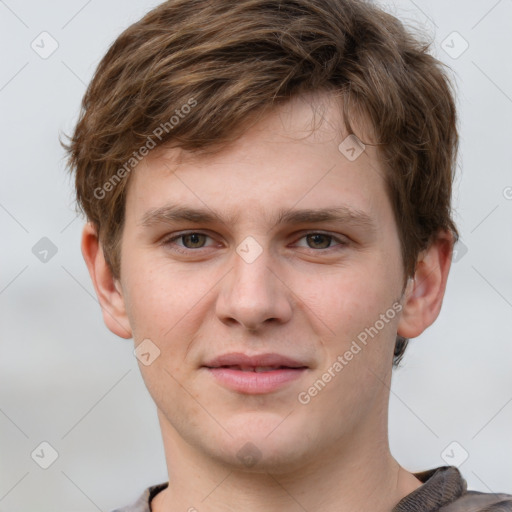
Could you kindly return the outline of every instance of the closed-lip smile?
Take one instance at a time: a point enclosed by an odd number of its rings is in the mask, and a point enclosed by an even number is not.
[[[217,382],[223,386],[240,393],[251,394],[263,394],[278,390],[290,382],[300,378],[309,367],[307,364],[289,357],[274,353],[269,353],[253,355],[249,355],[242,353],[228,353],[216,357],[207,361],[202,367],[212,374]]]

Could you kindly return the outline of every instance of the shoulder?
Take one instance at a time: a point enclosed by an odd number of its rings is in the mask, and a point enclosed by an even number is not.
[[[150,502],[154,497],[157,494],[168,486],[168,482],[164,483],[161,483],[147,488],[134,503],[114,510],[111,512],[151,512]]]
[[[419,481],[423,484],[401,500],[394,508],[393,512],[429,511],[448,512],[512,512],[512,495],[501,493],[489,493],[467,490],[467,483],[456,466],[444,466],[414,474]]]
[[[441,508],[439,512],[512,512],[512,495],[501,493],[486,493],[474,491],[467,491],[462,496],[452,503],[446,506]]]
[[[488,493],[470,490],[467,490],[467,483],[456,466],[445,466],[421,473],[427,482],[423,487],[427,489],[431,483],[430,489],[438,494],[439,512],[512,512],[512,495],[504,493]]]

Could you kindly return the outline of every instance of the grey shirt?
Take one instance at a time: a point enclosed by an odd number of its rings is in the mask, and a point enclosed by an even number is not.
[[[432,512],[436,511],[447,512],[512,512],[512,495],[500,493],[485,493],[474,491],[468,491],[466,482],[457,468],[453,466],[445,466],[413,474],[424,484],[398,502],[391,512]],[[151,501],[155,495],[167,487],[169,483],[162,483],[146,489],[136,502],[131,505],[116,510],[112,512],[151,512]]]

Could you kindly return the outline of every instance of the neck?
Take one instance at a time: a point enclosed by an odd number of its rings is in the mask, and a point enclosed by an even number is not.
[[[207,461],[189,445],[183,445],[183,441],[178,442],[174,429],[160,417],[169,473],[169,487],[157,495],[152,502],[152,512],[225,512],[239,510],[246,512],[274,511],[299,512],[306,510],[322,510],[326,512],[371,510],[375,512],[389,512],[405,496],[420,486],[421,482],[399,465],[390,454],[387,438],[387,428],[377,436],[361,432],[352,437],[349,443],[340,443],[338,450],[330,448],[329,453],[318,453],[301,467],[296,467],[279,472],[272,470],[259,472],[238,470],[211,459]],[[368,439],[377,440],[372,444]]]

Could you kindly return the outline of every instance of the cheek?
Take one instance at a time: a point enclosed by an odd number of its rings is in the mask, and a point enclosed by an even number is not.
[[[394,303],[399,297],[400,284],[394,271],[386,266],[361,264],[347,268],[315,280],[314,284],[309,280],[303,284],[300,296],[315,315],[322,320],[332,333],[343,337],[356,335],[364,328],[374,324]]]
[[[127,311],[136,345],[147,339],[151,340],[160,351],[157,357],[147,366],[139,361],[139,368],[147,388],[158,406],[162,407],[169,401],[179,409],[180,397],[183,391],[178,383],[183,381],[190,369],[186,361],[186,354],[190,342],[193,338],[195,317],[197,317],[197,297],[190,291],[196,288],[182,284],[178,274],[172,272],[168,269],[156,268],[153,264],[152,271],[144,272],[134,267],[127,283],[125,296]]]
[[[218,277],[210,273],[202,278],[202,274],[181,271],[168,264],[148,263],[145,268],[152,269],[144,272],[141,265],[133,268],[126,286],[126,300],[127,312],[133,332],[134,338],[137,342],[149,338],[157,344],[161,351],[160,361],[181,374],[180,362],[185,359],[186,353],[200,326],[206,322],[213,308],[212,302],[215,292],[214,285]]]
[[[381,264],[380,258],[376,258],[371,266],[368,261],[337,272],[328,277],[316,282],[318,291],[308,296],[306,290],[309,286],[304,286],[303,295],[304,301],[310,310],[309,317],[317,317],[321,319],[322,331],[321,337],[324,355],[321,371],[325,371],[337,361],[340,355],[344,378],[336,380],[339,386],[345,379],[367,381],[370,390],[380,381],[367,369],[371,368],[382,377],[391,367],[392,355],[395,343],[399,315],[401,306],[397,301],[399,297],[400,283],[396,278],[400,271]]]
[[[126,271],[127,279],[124,285],[127,312],[134,334],[135,339],[149,338],[162,339],[163,335],[175,326],[178,321],[186,312],[188,302],[187,298],[190,294],[180,283],[178,279],[170,279],[169,273],[153,265],[139,266],[131,268],[127,265]],[[152,269],[144,272],[143,267]]]

